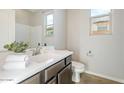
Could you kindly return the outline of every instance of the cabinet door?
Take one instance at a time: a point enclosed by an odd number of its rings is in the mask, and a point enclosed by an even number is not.
[[[62,70],[58,75],[58,84],[71,84],[72,82],[71,78],[72,78],[71,64],[70,64]]]
[[[65,60],[62,60],[57,63],[49,67],[42,71],[41,72],[41,79],[42,77],[41,82],[42,84],[46,84],[49,80],[56,76],[57,76],[58,72],[62,70],[65,66]]]
[[[57,80],[55,76],[54,78],[47,83],[48,84],[57,84]]]
[[[22,84],[40,84],[40,73],[36,75],[31,77],[31,78],[28,79],[21,83]]]

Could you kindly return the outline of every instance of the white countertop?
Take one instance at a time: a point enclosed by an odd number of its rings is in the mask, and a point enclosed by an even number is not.
[[[66,50],[54,50],[54,51],[46,53],[42,53],[39,55],[35,56],[31,58],[30,57],[30,61],[28,67],[26,69],[18,70],[20,69],[16,70],[18,69],[14,70],[6,70],[1,67],[0,70],[0,83],[3,84],[1,83],[6,84],[7,82],[7,84],[11,83],[9,84],[16,84],[35,74],[50,66],[59,61],[63,59],[68,56],[73,54],[73,52]]]

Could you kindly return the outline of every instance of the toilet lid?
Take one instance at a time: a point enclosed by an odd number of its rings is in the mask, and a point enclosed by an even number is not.
[[[84,64],[77,62],[72,61],[72,66],[80,69],[80,68],[84,68]]]

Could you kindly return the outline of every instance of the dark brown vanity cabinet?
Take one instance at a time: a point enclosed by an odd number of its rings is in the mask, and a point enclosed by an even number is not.
[[[51,66],[46,69],[45,70],[45,76],[44,74],[45,78],[45,82],[46,82],[51,79],[51,78],[56,76],[60,70],[61,71],[65,66],[65,60],[61,60],[61,61]]]
[[[69,56],[64,59],[51,66],[47,68],[43,71],[41,73],[41,83],[46,84],[70,84],[71,82],[72,73],[71,66],[71,56]]]
[[[71,82],[72,73],[71,68],[71,56],[69,56],[64,59],[60,61],[45,69],[38,73],[39,74],[34,75],[27,79],[22,82],[21,84],[70,84]]]

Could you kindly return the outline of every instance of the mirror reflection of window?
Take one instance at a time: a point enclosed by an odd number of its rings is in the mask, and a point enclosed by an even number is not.
[[[109,9],[104,10],[102,9],[91,9],[91,30],[90,35],[100,35],[111,34],[112,33],[111,28],[111,10]]]
[[[54,20],[53,15],[54,14],[49,14],[47,15],[46,16],[46,25],[45,29],[46,33],[46,36],[52,36],[54,32],[54,25],[53,18]]]

